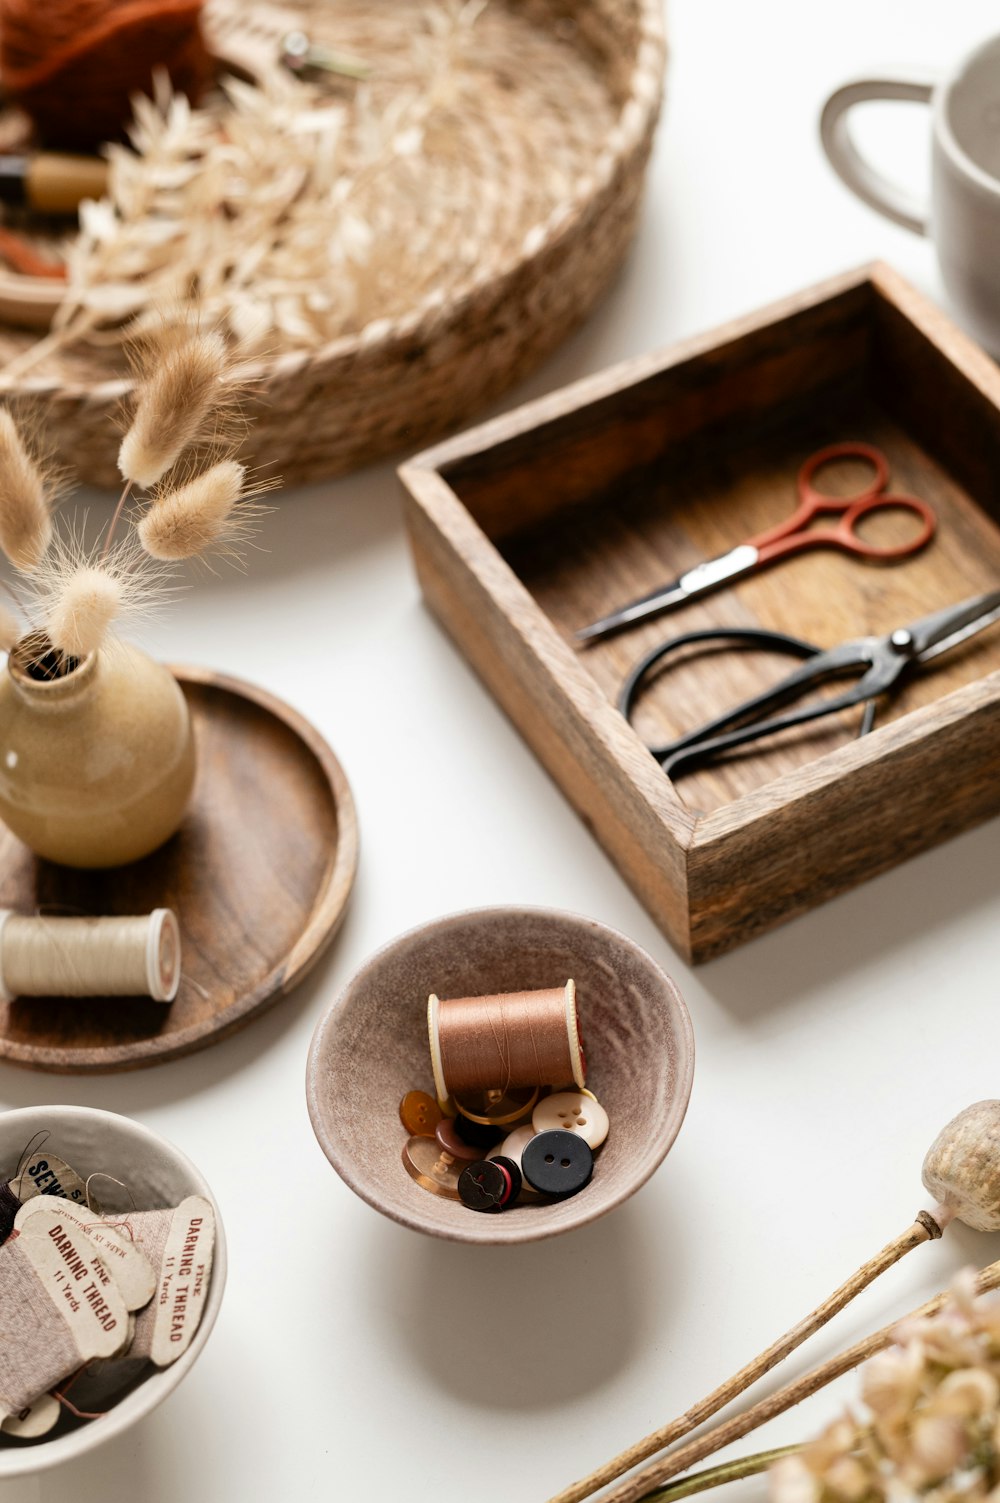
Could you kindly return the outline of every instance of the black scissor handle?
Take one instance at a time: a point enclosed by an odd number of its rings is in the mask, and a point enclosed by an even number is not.
[[[714,755],[778,729],[830,713],[839,705],[829,701],[778,721],[761,722],[757,719],[762,701],[775,706],[783,697],[794,698],[801,690],[798,673],[793,673],[785,683],[762,696],[757,696],[662,747],[648,749],[671,777],[682,763],[711,759]],[[669,639],[652,650],[635,665],[623,684],[618,703],[621,713],[631,723],[637,699],[651,671],[666,657],[690,645],[716,641],[768,651],[782,652],[802,659],[811,659],[821,655],[823,650],[796,637],[759,628],[705,628]],[[867,734],[874,721],[874,702],[868,701],[859,735]],[[809,676],[803,672],[801,679],[808,684]]]

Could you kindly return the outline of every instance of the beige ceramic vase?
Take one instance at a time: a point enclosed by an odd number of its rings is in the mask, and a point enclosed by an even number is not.
[[[194,778],[195,756],[189,713],[182,691],[169,671],[130,645],[115,643],[88,656],[69,672],[54,678],[39,677],[49,643],[35,632],[16,644],[0,677],[0,817],[37,855],[61,864],[84,868],[112,867],[134,861],[152,852],[176,831],[184,815]]]

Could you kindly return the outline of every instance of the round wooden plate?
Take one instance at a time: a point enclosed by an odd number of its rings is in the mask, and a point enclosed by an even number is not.
[[[154,854],[131,866],[105,871],[78,871],[41,861],[0,825],[0,907],[106,914],[141,914],[161,905],[175,909],[185,947],[179,996],[169,1007],[146,999],[23,999],[0,1007],[0,1057],[27,1067],[63,1073],[110,1072],[142,1067],[195,1051],[231,1033],[286,994],[303,978],[325,949],[342,921],[357,864],[357,826],[352,796],[340,764],[322,737],[301,715],[261,689],[203,668],[174,668],[192,712],[198,749],[198,772],[190,809],[178,833]]]

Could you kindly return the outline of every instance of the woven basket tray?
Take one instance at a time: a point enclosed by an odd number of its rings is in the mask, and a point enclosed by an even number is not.
[[[479,21],[491,71],[489,105],[466,136],[454,169],[465,212],[440,222],[436,233],[464,247],[452,273],[437,241],[441,271],[433,292],[403,317],[378,320],[317,350],[284,352],[257,363],[248,415],[254,423],[253,451],[288,482],[335,475],[394,450],[411,449],[459,423],[531,369],[587,315],[618,267],[633,235],[643,176],[661,99],[665,52],[660,0],[492,0]],[[61,459],[81,481],[112,486],[119,432],[109,418],[127,388],[120,348],[62,350],[19,380],[0,381],[0,395],[44,406],[45,428]],[[333,0],[303,0],[294,8],[252,7],[235,0],[207,0],[208,35],[219,55],[251,64],[256,49],[275,54],[282,35],[297,24],[323,40],[323,22]],[[336,45],[377,63],[381,49],[397,50],[414,0],[372,5],[370,0],[336,0]],[[29,345],[38,335],[8,327],[0,329],[0,366]],[[575,185],[557,198],[546,186],[556,176]]]

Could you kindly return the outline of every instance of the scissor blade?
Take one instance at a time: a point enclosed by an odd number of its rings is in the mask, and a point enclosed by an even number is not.
[[[651,593],[575,632],[575,639],[581,643],[598,640],[621,629],[688,600],[688,594],[678,580]]]
[[[922,663],[926,662],[976,634],[1000,619],[1000,588],[974,597],[926,617],[906,628],[913,645],[913,656]]]
[[[714,751],[755,739],[804,720],[832,714],[869,696],[863,684],[864,674],[871,662],[873,646],[877,639],[862,639],[825,651],[815,650],[814,654],[774,685],[652,753],[665,765],[681,754],[695,756],[700,746],[709,759]],[[833,699],[823,699],[787,717],[772,720],[771,712],[830,680],[851,672],[857,673],[859,679],[849,690]]]
[[[757,564],[758,548],[748,544],[743,544],[716,558],[704,561],[675,580],[638,599],[575,633],[576,640],[582,642],[593,641],[680,604],[715,587],[726,580],[747,572]]]

